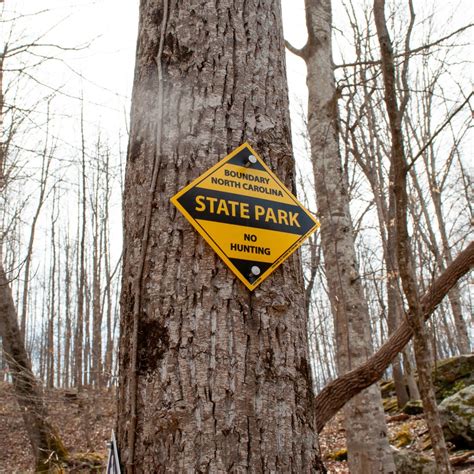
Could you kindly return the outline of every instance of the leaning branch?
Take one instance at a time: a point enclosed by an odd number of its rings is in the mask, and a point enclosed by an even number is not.
[[[379,380],[396,355],[402,350],[410,340],[413,334],[408,319],[412,316],[408,314],[404,321],[381,348],[362,365],[338,378],[327,385],[315,398],[316,412],[316,424],[320,433],[326,424],[346,403],[363,390]],[[424,319],[428,319],[442,300],[459,279],[469,272],[474,266],[474,242],[471,242],[466,249],[462,251],[448,267],[432,284],[421,300]]]

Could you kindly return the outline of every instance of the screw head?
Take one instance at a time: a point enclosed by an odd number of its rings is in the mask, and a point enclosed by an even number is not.
[[[253,155],[249,155],[248,158],[247,157],[249,163],[253,164],[257,163],[257,158]]]
[[[256,276],[260,275],[261,271],[259,267],[254,265],[254,266],[251,267],[251,271],[252,275]]]

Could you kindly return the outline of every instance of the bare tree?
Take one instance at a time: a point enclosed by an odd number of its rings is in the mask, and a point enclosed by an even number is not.
[[[79,204],[81,220],[80,224],[78,223],[80,231],[80,240],[78,240],[77,261],[77,310],[74,340],[74,383],[76,387],[81,388],[86,377],[85,371],[87,366],[87,360],[84,356],[85,351],[84,346],[84,325],[85,303],[86,279],[85,244],[86,246],[86,221],[87,217],[86,210],[86,161],[83,108],[83,104],[81,104],[81,174],[80,174],[82,198],[79,198]]]
[[[64,240],[65,240],[64,251],[64,293],[65,297],[64,302],[65,311],[64,332],[64,348],[63,352],[64,356],[63,367],[64,368],[62,385],[67,388],[68,388],[71,382],[71,373],[72,375],[71,367],[72,359],[71,355],[72,341],[72,328],[71,305],[72,305],[71,298],[72,284],[71,280],[72,276],[71,265],[71,259],[70,255],[71,251],[71,247],[68,233],[66,233]]]
[[[92,233],[92,339],[91,384],[97,387],[101,387],[102,377],[102,318],[101,293],[101,281],[100,277],[102,270],[102,259],[100,255],[100,249],[102,248],[103,230],[101,223],[101,211],[99,201],[99,196],[101,184],[101,164],[102,166],[100,134],[96,146],[96,167],[93,187],[90,198],[90,205],[92,213],[93,226]]]
[[[384,93],[391,133],[391,174],[396,212],[395,220],[397,233],[396,238],[399,269],[404,292],[411,314],[410,322],[413,330],[415,341],[415,353],[420,384],[420,391],[437,465],[441,472],[451,472],[448,453],[444,439],[433,387],[431,372],[432,359],[429,342],[424,323],[423,310],[420,300],[419,290],[416,282],[415,269],[407,223],[407,182],[408,167],[403,140],[402,127],[402,119],[407,100],[406,65],[402,76],[405,93],[399,106],[397,96],[395,77],[395,69],[392,46],[385,19],[385,0],[374,0],[374,15],[381,52],[382,71],[385,89]],[[410,0],[410,20],[409,31],[413,27],[415,15],[413,5]]]

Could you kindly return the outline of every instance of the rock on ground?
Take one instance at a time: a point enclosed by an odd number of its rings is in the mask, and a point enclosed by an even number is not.
[[[474,385],[470,385],[451,396],[443,400],[439,406],[441,419],[446,440],[451,442],[461,449],[474,449]]]
[[[436,464],[434,460],[414,451],[394,449],[394,458],[397,470],[397,474],[437,474]]]

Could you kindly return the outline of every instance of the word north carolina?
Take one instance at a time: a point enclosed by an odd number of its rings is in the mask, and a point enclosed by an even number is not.
[[[225,177],[235,178],[237,179],[228,179],[217,177],[211,177],[211,183],[216,185],[238,189],[243,189],[247,191],[251,191],[274,196],[283,197],[282,191],[271,186],[270,183],[270,178],[255,175],[243,172],[225,169],[224,171]],[[249,183],[239,181],[244,180],[250,181]],[[261,184],[254,184],[259,183]]]
[[[198,212],[206,212],[211,214],[231,216],[246,219],[254,219],[255,221],[270,222],[277,224],[298,227],[302,227],[298,221],[299,212],[295,212],[279,209],[275,210],[271,208],[267,208],[260,205],[256,205],[218,198],[200,195],[197,195],[195,199],[196,205],[195,210]]]

